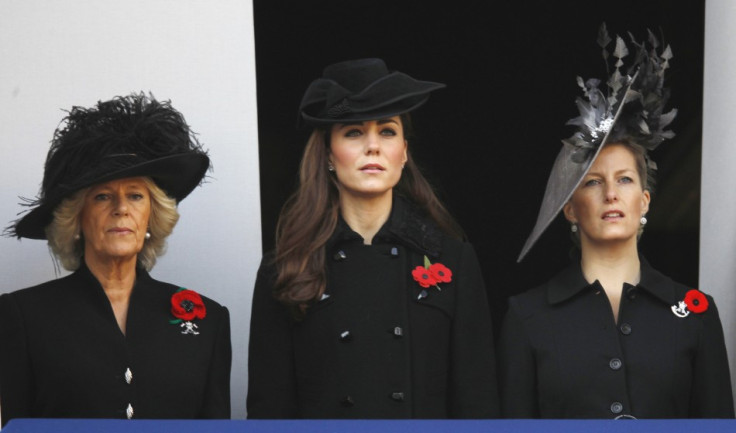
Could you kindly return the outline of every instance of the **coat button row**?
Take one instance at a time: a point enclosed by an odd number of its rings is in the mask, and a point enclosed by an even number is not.
[[[621,360],[617,358],[614,358],[609,361],[609,366],[612,370],[616,371],[621,369],[623,364]]]
[[[338,252],[334,254],[333,259],[336,261],[341,261],[346,259],[347,257],[346,253],[342,250],[339,250]]]
[[[629,300],[634,300],[637,296],[637,291],[636,287],[630,286],[632,287],[628,287],[626,291],[626,295]]]
[[[623,407],[622,403],[618,402],[613,402],[610,407],[610,409],[612,413],[617,414],[621,413],[623,411]]]
[[[632,329],[631,325],[627,323],[622,323],[619,328],[621,333],[624,335],[630,335],[632,331]]]
[[[402,328],[397,326],[398,327],[394,327],[392,331],[394,336],[397,338],[402,338],[403,336],[403,330]]]
[[[130,369],[131,368],[127,368],[124,374],[124,377],[127,384],[131,384],[133,377],[133,375]]]
[[[339,338],[342,342],[349,342],[353,340],[353,337],[350,331],[348,330],[344,330],[346,331],[341,332]]]
[[[132,419],[134,415],[134,411],[132,405],[129,403],[126,409],[126,413],[127,419]]]
[[[392,247],[390,251],[391,256],[396,257],[398,257],[399,253],[399,251],[397,247]]]

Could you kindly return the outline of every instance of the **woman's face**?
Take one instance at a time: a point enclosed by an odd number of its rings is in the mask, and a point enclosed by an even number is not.
[[[96,263],[114,260],[135,258],[142,248],[145,240],[151,208],[150,194],[142,177],[120,179],[96,185],[90,188],[84,200],[84,206],[81,212],[81,229],[84,237],[85,247],[85,258],[88,262],[93,259]]]
[[[404,164],[407,160],[407,144],[404,138],[402,121],[398,116],[383,119],[333,125],[330,134],[330,150],[328,158],[330,163],[334,167],[341,194],[369,198],[388,194],[399,181]]]
[[[573,194],[571,199],[564,207],[565,216],[570,222],[578,224],[582,245],[632,241],[636,243],[641,217],[647,213],[650,200],[650,193],[643,189],[634,154],[623,144],[607,144],[600,152],[590,169]]]

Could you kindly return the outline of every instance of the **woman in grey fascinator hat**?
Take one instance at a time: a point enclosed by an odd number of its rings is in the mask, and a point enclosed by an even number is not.
[[[73,107],[56,131],[46,160],[42,185],[37,199],[28,203],[30,209],[7,230],[17,238],[46,239],[55,257],[72,274],[39,285],[0,296],[0,394],[3,424],[14,418],[230,418],[229,384],[231,353],[228,309],[193,291],[153,279],[148,273],[164,250],[166,240],[179,219],[177,205],[202,182],[211,161],[182,116],[171,104],[141,93],[101,101],[91,108]]]
[[[710,296],[675,282],[652,268],[638,253],[637,240],[646,222],[654,164],[648,153],[674,134],[666,129],[677,112],[664,110],[670,92],[662,85],[672,54],[669,46],[663,47],[650,31],[648,41],[639,43],[630,35],[631,53],[623,39],[617,36],[614,44],[603,24],[597,39],[607,63],[614,62],[606,81],[577,79],[585,97],[576,100],[580,116],[568,122],[578,130],[566,140],[553,166],[535,227],[521,252],[520,261],[551,222],[562,211],[581,253],[574,263],[540,287],[510,298],[499,343],[499,371],[503,416],[511,418],[733,418],[734,410],[723,332],[715,303]],[[626,69],[625,61],[634,58]]]
[[[301,124],[314,128],[302,158],[299,187],[282,211],[278,224],[276,251],[265,256],[258,274],[253,300],[249,357],[248,417],[253,418],[487,418],[499,415],[490,315],[484,285],[475,253],[412,160],[408,140],[409,112],[426,102],[431,91],[442,88],[442,84],[417,80],[401,72],[389,71],[382,59],[368,58],[332,64],[307,88],[299,111]]]

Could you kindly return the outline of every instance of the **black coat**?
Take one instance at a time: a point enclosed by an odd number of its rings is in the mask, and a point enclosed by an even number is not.
[[[134,418],[230,418],[230,395],[229,390],[231,355],[229,317],[227,309],[204,297],[206,318],[194,320],[199,335],[183,334],[179,324],[171,324],[171,296],[179,287],[152,279],[145,271],[139,269],[129,303],[125,336],[120,330],[109,301],[97,280],[84,265],[71,275],[33,287],[0,296],[0,390],[3,424],[14,418],[25,417],[126,418],[128,405],[132,406]],[[129,369],[132,375],[130,383],[126,382],[125,373]]]
[[[511,418],[611,418],[628,415],[638,418],[733,418],[734,410],[724,337],[716,305],[710,296],[707,311],[682,318],[676,316],[670,307],[684,299],[687,287],[675,282],[653,269],[642,259],[640,283],[636,286],[624,284],[618,320],[616,324],[607,297],[599,282],[588,284],[584,279],[579,263],[571,266],[540,287],[511,298],[499,345],[499,368],[504,416]]]
[[[328,282],[324,299],[308,308],[306,316],[302,321],[294,321],[285,307],[272,298],[274,270],[267,256],[259,269],[253,301],[249,355],[248,417],[253,418],[479,418],[495,417],[499,414],[490,314],[477,258],[471,245],[442,235],[437,228],[398,198],[394,203],[390,219],[368,245],[341,220],[326,248]],[[452,282],[440,284],[441,290],[431,287],[421,296],[423,290],[410,274],[413,269],[424,264],[425,255],[433,262],[444,263],[453,273]]]

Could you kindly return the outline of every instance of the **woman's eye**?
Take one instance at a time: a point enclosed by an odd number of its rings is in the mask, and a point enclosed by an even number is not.
[[[590,179],[586,181],[584,185],[587,186],[594,186],[600,184],[600,181],[597,179]]]
[[[388,136],[393,136],[397,135],[395,130],[394,130],[391,128],[386,128],[382,130],[381,131],[381,135]]]
[[[345,132],[345,137],[356,137],[360,135],[361,133],[362,132],[358,129],[351,129]]]
[[[94,196],[94,200],[97,201],[105,201],[109,199],[109,194],[99,193]]]
[[[632,183],[634,182],[632,178],[627,176],[625,176],[620,179],[621,184],[622,183]]]
[[[140,193],[132,193],[134,194],[130,194],[130,199],[136,201],[140,200],[144,198],[144,195]]]

